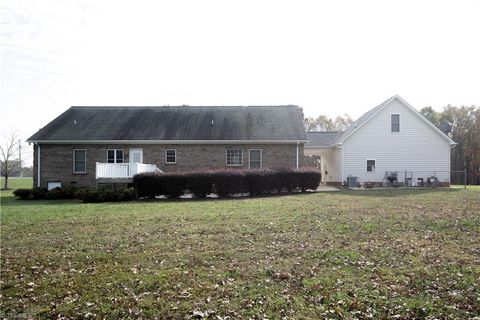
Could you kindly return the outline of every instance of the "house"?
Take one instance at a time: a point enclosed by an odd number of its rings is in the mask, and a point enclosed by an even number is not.
[[[397,175],[398,181],[411,185],[423,185],[436,178],[441,185],[450,185],[450,150],[457,144],[437,128],[414,108],[399,96],[394,96],[363,115],[343,132],[308,132],[308,142],[305,146],[305,155],[319,155],[321,159],[322,182],[334,185],[343,185],[349,176],[358,177],[359,182],[385,183],[387,177],[393,173]]]
[[[80,186],[92,187],[100,183],[110,183],[115,182],[130,183],[134,174],[141,172],[191,170],[203,168],[297,168],[302,165],[304,144],[307,138],[304,126],[302,109],[297,106],[232,106],[218,107],[214,106],[116,107],[72,107],[34,134],[27,141],[34,144],[34,185],[39,187]]]

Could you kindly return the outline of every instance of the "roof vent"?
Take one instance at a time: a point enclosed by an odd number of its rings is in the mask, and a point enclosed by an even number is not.
[[[77,120],[73,120],[73,123],[76,127],[77,125]]]

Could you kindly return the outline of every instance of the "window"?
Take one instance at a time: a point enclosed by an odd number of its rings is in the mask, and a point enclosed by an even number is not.
[[[400,115],[398,114],[392,114],[391,117],[391,132],[400,132]]]
[[[258,149],[250,149],[249,152],[249,168],[261,168],[262,166],[262,150]]]
[[[123,149],[108,149],[107,152],[107,163],[123,163],[124,161],[124,153]]]
[[[175,164],[176,162],[176,149],[166,149],[165,152],[165,162],[168,164]]]
[[[226,155],[226,162],[227,166],[242,166],[243,164],[243,150],[239,149],[228,149]]]
[[[375,160],[367,160],[367,172],[375,172]]]
[[[73,155],[73,172],[76,173],[85,173],[86,171],[86,150],[84,149],[75,149]]]
[[[48,181],[47,184],[47,189],[48,191],[52,190],[56,188],[60,188],[62,187],[61,182],[57,181]]]

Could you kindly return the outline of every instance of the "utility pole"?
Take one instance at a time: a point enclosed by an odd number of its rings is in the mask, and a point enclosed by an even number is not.
[[[23,178],[22,162],[21,153],[21,141],[19,138],[18,143],[19,154],[20,170],[20,177]]]

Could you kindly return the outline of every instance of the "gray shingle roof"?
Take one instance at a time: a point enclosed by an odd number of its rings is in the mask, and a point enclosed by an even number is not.
[[[329,147],[333,145],[339,138],[341,136],[343,132],[307,132],[308,142],[305,147]]]
[[[145,107],[72,107],[30,137],[28,141],[73,141],[106,140],[306,140],[302,110],[297,106],[286,106],[189,106]]]

